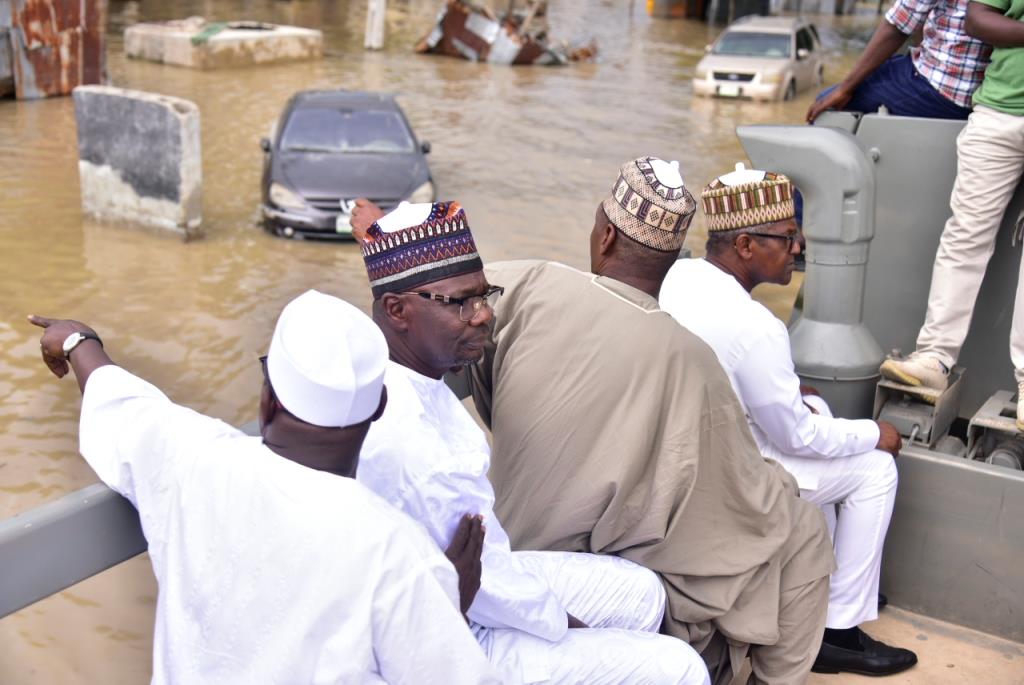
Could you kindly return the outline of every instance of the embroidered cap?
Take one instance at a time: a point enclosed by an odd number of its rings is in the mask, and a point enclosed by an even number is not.
[[[708,232],[732,230],[776,222],[795,217],[794,188],[789,178],[782,174],[748,169],[741,163],[736,165],[736,170],[715,179],[702,191],[701,199]]]
[[[412,204],[404,202],[374,223],[364,232],[356,232],[356,237],[362,244],[362,251],[374,299],[387,292],[399,292],[450,277],[482,270],[483,265],[478,253],[463,209],[457,202],[424,203]]]
[[[286,305],[279,316],[267,356],[267,376],[278,400],[294,416],[305,422],[322,427],[343,427],[361,423],[374,414],[380,403],[388,350],[383,334],[372,320],[350,303],[310,289]]]
[[[696,208],[695,200],[686,188],[678,169],[678,162],[667,162],[655,157],[644,157],[626,163],[620,169],[619,176],[612,188],[612,194],[601,203],[607,217],[616,228],[630,238],[652,249],[669,252],[680,249]]]

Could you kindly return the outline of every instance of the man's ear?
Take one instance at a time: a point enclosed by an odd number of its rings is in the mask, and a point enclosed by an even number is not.
[[[408,321],[409,307],[403,298],[393,293],[385,293],[380,299],[379,304],[380,310],[391,327],[397,330],[406,330],[408,326]]]
[[[745,260],[749,260],[754,257],[752,249],[753,238],[747,234],[741,234],[734,241],[733,247],[741,259]]]
[[[272,422],[277,410],[277,402],[268,381],[264,380],[261,390],[260,396],[259,415],[258,415],[261,432]]]
[[[617,229],[610,221],[605,223],[600,233],[598,245],[598,253],[603,256],[608,255],[611,251],[617,238]]]

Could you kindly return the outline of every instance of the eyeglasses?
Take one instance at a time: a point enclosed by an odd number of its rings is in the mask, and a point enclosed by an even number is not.
[[[747,231],[746,235],[779,239],[786,241],[786,248],[787,252],[791,250],[794,242],[797,238],[797,233],[789,234],[780,234],[761,232]]]
[[[477,295],[461,298],[431,292],[405,291],[399,294],[411,294],[426,299],[440,302],[447,305],[459,305],[459,317],[462,322],[469,323],[479,319],[482,315],[485,305],[493,311],[498,299],[504,293],[504,288],[500,286],[490,286],[483,295]]]

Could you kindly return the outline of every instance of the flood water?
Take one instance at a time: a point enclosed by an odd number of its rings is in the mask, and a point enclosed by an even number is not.
[[[30,102],[0,101],[0,462],[0,519],[37,506],[97,480],[76,451],[78,392],[73,380],[55,381],[38,357],[38,332],[23,320],[27,313],[81,319],[97,328],[114,360],[162,387],[173,399],[236,424],[253,418],[260,375],[255,358],[264,352],[278,312],[289,299],[312,286],[366,307],[370,295],[359,252],[353,244],[291,242],[271,237],[256,225],[262,152],[258,145],[291,94],[300,89],[342,87],[396,92],[420,138],[434,145],[429,159],[440,197],[463,203],[485,260],[547,258],[586,268],[588,235],[595,207],[609,189],[622,162],[647,153],[678,161],[695,196],[707,181],[745,158],[733,129],[743,123],[800,123],[813,93],[803,93],[794,102],[769,105],[695,99],[690,92],[693,68],[717,30],[697,22],[649,19],[642,3],[623,0],[551,0],[549,12],[550,34],[576,41],[595,36],[601,47],[600,62],[563,68],[491,66],[411,53],[411,44],[430,29],[441,0],[390,1],[386,50],[374,54],[361,50],[365,5],[361,0],[191,2],[179,0],[148,4],[110,0],[107,63],[113,85],[170,94],[197,102],[202,114],[204,238],[187,244],[166,235],[92,222],[81,216],[73,103],[69,97]],[[0,683],[141,683],[149,680],[155,584],[144,555],[0,621]],[[179,18],[196,14],[215,19],[254,19],[323,29],[328,56],[318,62],[214,72],[200,72],[124,59],[121,32],[136,21]],[[825,76],[831,82],[846,72],[861,44],[838,38],[874,25],[874,16],[817,21],[833,55]],[[796,284],[756,293],[783,317],[793,302]],[[687,241],[700,254],[705,229],[698,217]]]

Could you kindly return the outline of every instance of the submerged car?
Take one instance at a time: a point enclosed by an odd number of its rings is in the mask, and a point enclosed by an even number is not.
[[[796,17],[774,17],[748,16],[740,19],[731,24],[714,43],[706,48],[707,53],[696,66],[693,84],[695,94],[704,96],[753,99],[763,101],[792,100],[799,92],[824,83],[824,62],[820,38],[814,25]]]
[[[425,156],[430,150],[429,142],[419,142],[393,95],[339,90],[300,91],[290,99],[269,137],[261,140],[264,157],[261,210],[265,226],[277,235],[300,238],[352,238],[351,213],[356,198],[366,197],[387,212],[403,201],[430,202],[435,199],[435,190]]]

